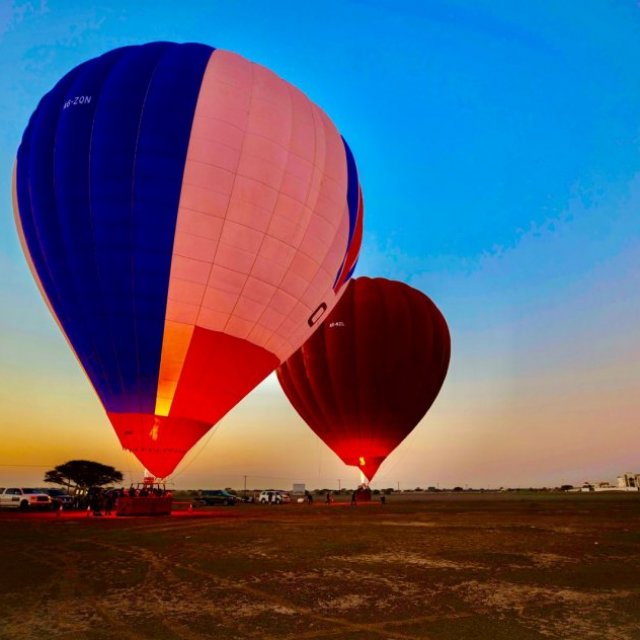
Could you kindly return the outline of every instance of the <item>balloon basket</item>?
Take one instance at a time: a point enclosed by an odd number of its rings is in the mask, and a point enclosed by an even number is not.
[[[173,497],[135,497],[123,496],[118,499],[118,503],[116,511],[116,516],[167,516],[171,514]]]
[[[167,491],[164,483],[151,482],[146,477],[143,482],[131,487],[126,494],[118,497],[116,508],[116,516],[167,516],[171,514],[173,499],[171,492]]]

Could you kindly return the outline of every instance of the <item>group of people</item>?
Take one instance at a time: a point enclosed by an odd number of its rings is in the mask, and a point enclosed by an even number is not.
[[[118,500],[122,498],[144,498],[149,497],[154,498],[171,497],[171,492],[159,486],[151,486],[144,485],[138,489],[132,485],[127,489],[123,488],[105,490],[101,487],[90,487],[86,495],[87,503],[87,509],[93,513],[93,516],[99,517],[103,515],[108,516],[112,515],[113,510],[117,508]]]
[[[140,497],[162,497],[171,495],[170,491],[158,486],[150,486],[144,485],[138,489],[132,485],[127,491],[123,488],[120,490],[122,495],[126,495],[131,498]]]
[[[103,515],[110,516],[117,503],[117,499],[119,496],[119,490],[105,490],[101,487],[90,487],[87,493],[86,498],[88,502],[87,507],[87,512],[91,511],[93,515],[98,517]]]

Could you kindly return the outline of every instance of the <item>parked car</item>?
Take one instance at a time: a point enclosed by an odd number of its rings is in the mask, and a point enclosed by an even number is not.
[[[281,490],[275,490],[271,489],[269,490],[265,490],[260,493],[258,500],[259,503],[264,504],[270,503],[275,504],[282,504],[291,502],[291,497],[289,492]]]
[[[219,505],[234,506],[241,500],[238,497],[224,490],[202,490],[198,498],[198,502],[202,504],[210,505]]]
[[[44,493],[42,489],[28,488],[0,488],[0,507],[15,508],[24,511],[35,508],[48,509],[52,509],[52,499],[48,494]]]
[[[50,496],[54,507],[55,508],[71,509],[74,504],[74,499],[68,493],[61,489],[47,488],[42,490],[42,491]]]

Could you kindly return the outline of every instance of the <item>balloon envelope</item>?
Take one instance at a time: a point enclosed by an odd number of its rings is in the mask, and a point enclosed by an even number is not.
[[[113,50],[74,68],[42,99],[23,134],[14,172],[14,212],[23,247],[40,290],[93,385],[121,441],[154,475],[167,476],[193,444],[247,393],[307,339],[340,296],[357,260],[362,230],[362,200],[352,153],[327,116],[298,90],[264,68],[237,55],[200,44],[156,43]]]
[[[350,281],[345,294],[327,317],[318,331],[276,371],[283,389],[293,406],[312,429],[346,464],[357,466],[371,480],[384,460],[414,428],[433,403],[444,381],[450,358],[450,336],[444,316],[427,296],[403,283],[379,278],[373,279],[362,277]]]

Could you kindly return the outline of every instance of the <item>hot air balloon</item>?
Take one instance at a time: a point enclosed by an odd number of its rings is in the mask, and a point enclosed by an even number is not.
[[[357,261],[362,231],[362,199],[354,160],[348,146],[324,112],[294,87],[265,68],[232,53],[200,44],[153,43],[116,49],[73,68],[42,98],[24,133],[14,169],[14,211],[23,249],[44,298],[95,389],[120,440],[155,476],[167,477],[186,453],[217,421],[308,338],[339,299]]]
[[[384,460],[405,438],[425,415],[437,396],[445,378],[450,358],[450,337],[445,319],[433,302],[421,292],[401,282],[378,278],[361,277],[350,281],[345,294],[324,321],[320,329],[277,370],[278,379],[288,399],[306,423],[346,464],[357,466],[370,481]]]

